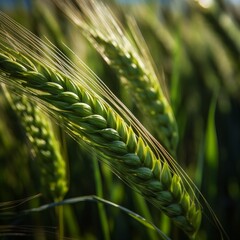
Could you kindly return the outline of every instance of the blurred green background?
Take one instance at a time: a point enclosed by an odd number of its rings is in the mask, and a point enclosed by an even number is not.
[[[130,4],[125,1],[118,1],[118,10],[133,15],[151,52],[160,76],[164,76],[169,98],[175,113],[180,135],[177,156],[177,160],[195,183],[211,206],[230,238],[235,240],[240,226],[240,69],[240,5],[233,1],[134,1]],[[17,212],[12,218],[3,214],[10,210],[3,203],[32,196],[40,192],[39,174],[33,156],[29,153],[26,138],[15,114],[11,109],[0,91],[0,232],[0,239],[22,238],[27,239],[55,239],[57,222],[54,209],[19,217],[17,211],[35,207],[51,201],[42,196],[18,206],[15,201],[11,210]],[[70,47],[111,89],[137,116],[130,99],[126,97],[118,79],[95,51],[85,40],[77,29],[48,1],[1,1],[0,8],[40,37],[46,37],[57,46],[74,61],[73,57],[64,44]],[[95,168],[92,159],[84,149],[62,132],[62,139],[69,170],[69,191],[66,198],[99,193],[96,186]],[[64,220],[65,236],[74,239],[105,239],[96,203],[85,202],[72,205],[64,206]],[[118,209],[109,206],[105,208],[110,231],[111,239],[158,239],[157,235]],[[126,207],[146,217],[135,193],[110,172],[106,166],[100,165],[102,187],[102,197]],[[153,207],[149,206],[153,222],[173,239],[186,239],[186,236],[179,232]],[[220,239],[219,231],[215,227],[210,215],[206,212],[199,235],[199,239]]]

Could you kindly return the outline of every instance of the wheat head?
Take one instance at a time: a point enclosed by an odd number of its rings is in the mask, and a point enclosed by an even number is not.
[[[15,110],[26,133],[27,138],[30,144],[31,151],[34,155],[37,160],[37,164],[39,168],[40,172],[41,184],[42,191],[45,197],[58,201],[62,200],[68,189],[67,176],[67,171],[66,164],[63,157],[61,153],[59,144],[55,136],[51,125],[49,121],[39,108],[36,105],[36,103],[30,102],[26,96],[22,96],[9,92],[5,87],[5,94],[7,94],[12,107]]]
[[[191,198],[184,186],[180,176],[171,170],[168,162],[164,159],[159,159],[141,137],[137,135],[131,127],[127,125],[125,121],[105,103],[79,86],[75,85],[71,80],[64,76],[47,68],[33,71],[20,61],[14,57],[10,58],[9,53],[0,53],[0,72],[5,74],[5,77],[14,84],[18,83],[26,87],[31,89],[34,96],[50,104],[53,111],[69,123],[68,125],[75,134],[83,139],[98,151],[99,155],[125,179],[132,186],[143,194],[146,198],[167,215],[182,229],[190,236],[194,235],[198,229],[201,221],[201,210]]]
[[[146,53],[148,49],[144,49],[144,45],[139,40],[137,48],[129,38],[115,18],[113,14],[103,3],[92,0],[87,2],[79,0],[77,2],[79,9],[68,1],[56,2],[72,21],[80,27],[86,37],[120,78],[124,80],[124,85],[129,88],[134,99],[144,116],[147,116],[148,120],[146,123],[148,128],[151,132],[170,153],[175,157],[178,140],[178,133],[177,126],[172,109],[163,92],[150,60]],[[132,28],[133,34],[138,35],[136,34]]]

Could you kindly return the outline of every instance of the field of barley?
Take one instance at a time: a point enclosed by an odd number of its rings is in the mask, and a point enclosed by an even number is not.
[[[240,3],[220,0],[213,1],[195,0],[168,1],[78,0],[5,0],[0,2],[0,239],[7,240],[12,239],[55,240],[72,239],[97,240],[152,240],[165,239],[180,240],[237,239],[240,225],[240,9]]]

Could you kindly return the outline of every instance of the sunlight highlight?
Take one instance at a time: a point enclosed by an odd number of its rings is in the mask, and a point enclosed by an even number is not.
[[[213,2],[213,0],[196,0],[196,2],[198,2],[200,6],[204,8],[208,8],[212,6]]]

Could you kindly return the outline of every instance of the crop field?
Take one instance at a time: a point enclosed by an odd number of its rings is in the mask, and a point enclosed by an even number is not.
[[[222,0],[210,1],[168,1],[60,0],[17,0],[0,2],[0,239],[7,240],[12,239],[55,240],[72,239],[97,240],[150,240],[167,239],[180,240],[237,239],[240,225],[240,11],[240,4]]]

